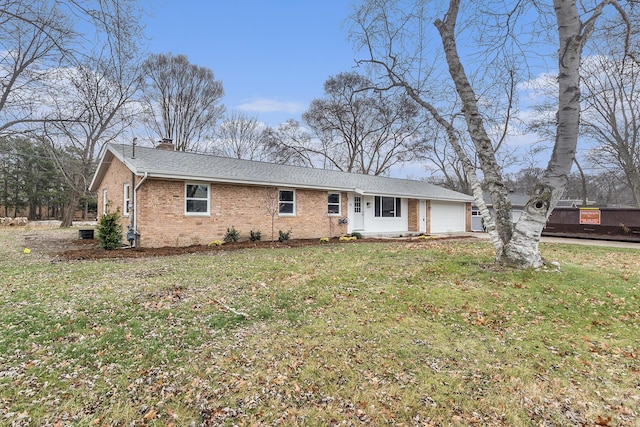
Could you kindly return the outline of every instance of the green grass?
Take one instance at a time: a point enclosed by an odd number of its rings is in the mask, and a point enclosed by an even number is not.
[[[302,249],[250,250],[134,260],[52,263],[44,253],[22,254],[24,244],[21,230],[0,230],[0,325],[0,425],[253,425],[257,424],[306,425],[447,425],[550,426],[583,425],[634,426],[640,424],[640,255],[639,251],[554,244],[541,245],[544,257],[561,262],[561,271],[518,271],[495,268],[489,244],[473,240],[396,243],[325,244]]]

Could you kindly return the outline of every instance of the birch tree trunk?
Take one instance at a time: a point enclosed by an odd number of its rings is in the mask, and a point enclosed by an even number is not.
[[[575,157],[578,137],[580,114],[580,69],[582,50],[585,42],[593,29],[594,22],[600,14],[607,1],[600,4],[587,24],[583,27],[575,1],[554,0],[559,39],[558,82],[558,105],[555,143],[551,157],[542,179],[536,187],[533,196],[525,206],[518,222],[516,223],[511,241],[505,245],[501,258],[508,264],[519,267],[540,267],[544,264],[538,248],[541,233],[549,216],[564,192],[572,165]]]
[[[495,223],[497,234],[501,244],[494,244],[497,262],[518,268],[538,268],[545,265],[538,248],[541,234],[547,219],[564,191],[575,156],[577,143],[580,109],[580,78],[579,71],[583,44],[593,27],[593,22],[599,15],[606,2],[597,8],[588,25],[583,28],[575,1],[554,0],[559,38],[558,82],[559,86],[556,139],[553,152],[544,175],[515,225],[511,218],[511,206],[491,141],[486,131],[479,111],[475,93],[467,77],[458,55],[455,38],[455,27],[460,0],[451,0],[449,9],[444,21],[437,20],[435,24],[441,36],[450,73],[464,106],[464,114],[470,135],[478,154],[487,189],[491,195],[496,214]]]

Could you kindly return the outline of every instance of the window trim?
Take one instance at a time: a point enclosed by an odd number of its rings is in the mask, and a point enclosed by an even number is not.
[[[209,216],[211,211],[211,186],[209,183],[185,182],[184,189],[184,210],[185,216]],[[205,198],[188,197],[187,192],[188,186],[202,186],[206,187],[207,191],[207,195],[206,199],[207,207],[206,212],[189,212],[187,209],[188,201],[193,200],[205,200]]]
[[[129,209],[131,205],[130,188],[131,188],[130,183],[126,182],[123,185],[123,216],[125,217],[129,217]]]
[[[295,189],[281,188],[283,189],[278,189],[278,216],[296,216],[296,206],[297,198]],[[291,192],[293,196],[293,201],[282,201],[281,196],[282,192]],[[292,205],[292,212],[281,212],[281,204]]]
[[[329,216],[341,216],[342,214],[342,206],[341,193],[339,192],[328,192],[327,195],[327,212]],[[337,203],[330,203],[328,198],[332,196],[330,195],[337,195],[338,199]],[[338,209],[337,212],[332,212],[329,210],[329,206],[334,206],[332,205],[337,205]]]
[[[402,218],[402,198],[390,196],[374,196],[374,218]],[[393,215],[389,216],[383,215],[383,204],[384,206],[383,199],[394,199],[394,205]]]

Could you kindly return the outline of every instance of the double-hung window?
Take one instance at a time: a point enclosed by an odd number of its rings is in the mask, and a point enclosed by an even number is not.
[[[380,196],[375,196],[375,217],[401,217],[401,198],[388,197]]]
[[[207,184],[193,184],[187,183],[185,186],[185,215],[208,215],[210,212],[210,186]]]
[[[295,215],[295,190],[279,190],[278,195],[278,211],[279,215]]]
[[[341,198],[340,193],[328,193],[328,214],[331,215],[340,215],[341,213]]]

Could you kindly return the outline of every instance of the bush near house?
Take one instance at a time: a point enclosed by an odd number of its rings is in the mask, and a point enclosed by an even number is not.
[[[279,239],[278,237],[279,242],[282,242],[287,241],[290,239],[291,235],[291,230],[285,232],[281,230],[278,231],[279,235]]]
[[[121,215],[119,210],[115,212],[103,215],[100,219],[97,228],[97,236],[100,247],[109,250],[119,249],[122,245],[122,226],[120,223],[120,219]]]
[[[233,226],[229,228],[228,228],[226,233],[224,239],[223,239],[225,243],[236,243],[238,242],[240,237],[240,233]]]

